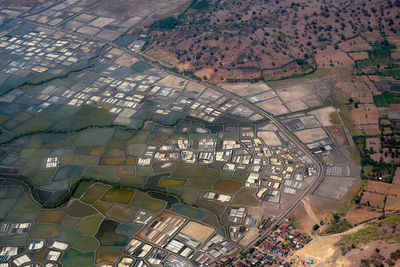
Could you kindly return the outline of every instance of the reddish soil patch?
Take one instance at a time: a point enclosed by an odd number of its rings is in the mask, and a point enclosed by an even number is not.
[[[364,192],[360,203],[371,207],[380,208],[380,209],[384,207],[384,203],[385,195],[377,194],[368,192]]]
[[[345,146],[349,145],[348,141],[345,134],[344,130],[342,126],[329,126],[331,127],[327,127],[327,128],[331,135],[333,135],[335,139],[339,144],[341,146]]]
[[[202,69],[211,68],[218,71],[212,75],[211,80],[216,81],[241,78],[248,79],[258,78],[262,72],[264,76],[280,78],[283,70],[293,75],[297,69],[301,72],[309,71],[311,66],[305,62],[315,52],[318,63],[330,67],[332,61],[334,65],[348,64],[352,60],[344,52],[357,52],[371,49],[366,41],[358,36],[361,28],[367,24],[374,29],[381,28],[385,35],[391,33],[390,29],[394,27],[389,24],[394,22],[397,27],[397,17],[400,7],[380,0],[371,0],[367,5],[378,7],[381,11],[373,13],[369,8],[364,7],[366,1],[356,0],[351,2],[328,0],[324,2],[319,1],[300,1],[282,0],[278,1],[252,0],[235,1],[225,0],[217,1],[197,1],[206,5],[194,5],[178,18],[177,24],[169,29],[151,31],[146,53],[161,60],[167,61],[175,67],[182,65],[189,66],[188,70],[195,72]],[[164,49],[175,56],[171,59],[163,59],[161,55],[153,52],[160,48]],[[333,45],[342,38],[348,40],[339,44],[340,49],[334,50]],[[375,33],[371,33],[368,38],[376,38]]]
[[[383,182],[372,181],[368,181],[366,185],[364,186],[364,190],[370,192],[381,194],[386,194],[388,191],[390,186],[391,185]]]
[[[392,184],[396,185],[400,185],[400,167],[397,167],[395,174],[393,178]]]
[[[242,187],[242,183],[236,181],[230,180],[218,180],[215,184],[213,190],[219,192],[230,194],[234,194],[235,193]]]
[[[363,129],[363,133],[366,135],[380,135],[380,129],[378,124],[373,124],[369,125],[361,125]]]
[[[349,53],[349,56],[355,60],[359,60],[368,59],[369,57],[367,52],[352,52],[354,53]]]
[[[360,104],[359,103],[358,108],[353,108],[351,112],[352,117],[354,124],[358,125],[365,124],[377,124],[378,122],[379,116],[378,111],[375,105],[373,104]]]
[[[388,195],[387,198],[385,208],[385,210],[391,211],[395,211],[400,210],[400,195],[397,195],[397,198],[396,196]]]
[[[382,212],[369,207],[367,207],[359,205],[355,205],[353,204],[350,208],[346,214],[346,219],[350,224],[355,225],[368,220],[378,217],[382,214]]]
[[[373,138],[366,138],[366,149],[369,150],[372,148],[374,152],[379,152],[381,145],[381,143],[380,138],[376,137],[371,137]]]

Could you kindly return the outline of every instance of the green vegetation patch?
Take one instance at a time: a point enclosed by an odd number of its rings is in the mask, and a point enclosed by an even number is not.
[[[95,253],[93,252],[89,252],[85,253],[73,248],[70,248],[65,252],[63,257],[61,261],[64,267],[88,266],[92,266],[94,265],[94,261]]]
[[[201,210],[201,209],[190,206],[183,204],[180,203],[172,205],[171,210],[173,212],[180,214],[189,218],[192,219],[201,221],[202,220],[208,215],[208,212]]]
[[[77,200],[75,200],[70,206],[68,209],[68,215],[72,216],[73,217],[79,217],[81,218],[92,215],[97,214],[97,210],[93,208],[93,207],[83,203],[81,201]]]
[[[154,212],[158,213],[164,209],[166,205],[166,202],[156,199],[153,198],[149,196],[145,193],[140,191],[135,191],[132,201],[130,205],[133,207],[144,209]]]
[[[173,17],[168,17],[159,20],[150,25],[150,29],[155,30],[155,29],[164,30],[170,30],[174,28],[175,28],[176,25],[178,25],[179,21],[177,18]]]
[[[36,217],[35,223],[59,223],[63,218],[66,215],[67,211],[59,209],[60,210],[44,210],[41,215],[37,218]]]
[[[127,238],[121,235],[117,234],[116,234],[115,230],[116,230],[119,224],[118,222],[112,220],[106,219],[105,219],[100,226],[100,227],[96,235],[96,238],[101,242],[99,243],[103,246],[123,246],[127,243]]]
[[[97,202],[93,205],[100,213],[104,213],[110,208],[112,204],[108,202],[99,201]]]
[[[118,202],[124,204],[128,204],[133,195],[133,193],[131,190],[123,188],[112,188],[107,191],[107,192],[102,198],[101,200],[111,202]]]
[[[111,138],[113,134],[114,130],[113,128],[92,128],[81,132],[75,143],[78,146],[102,146],[106,144]]]
[[[200,191],[194,188],[186,187],[184,192],[182,196],[184,202],[190,204],[195,204],[196,202],[197,196],[199,192]]]
[[[208,168],[208,165],[185,165],[181,164],[177,166],[173,176],[179,178],[190,178],[186,185],[201,190],[210,190],[215,181],[219,177],[220,173],[218,170]]]
[[[360,243],[367,243],[370,241],[379,239],[381,237],[378,232],[376,227],[370,225],[357,231],[355,233],[343,235],[342,240],[345,244],[350,245],[356,245]]]
[[[75,191],[72,197],[78,199],[85,193],[92,184],[92,183],[87,181],[83,181],[79,183],[79,185]]]
[[[398,103],[400,103],[400,93],[394,93],[385,91],[380,95],[375,95],[373,96],[375,105],[378,107],[387,107],[391,104]]]
[[[259,202],[255,196],[255,194],[257,191],[257,189],[243,188],[239,190],[235,196],[232,202],[232,205],[237,205],[254,206],[258,206],[259,204]]]
[[[226,208],[226,205],[222,203],[213,201],[209,201],[202,199],[197,199],[196,204],[200,207],[209,211],[215,214],[222,214]]]
[[[35,219],[40,214],[41,210],[41,208],[31,199],[30,194],[25,194],[20,200],[14,208],[8,215],[6,220],[9,221],[31,221]]]
[[[98,240],[96,238],[88,236],[82,236],[78,241],[73,244],[73,247],[81,251],[85,252],[92,251],[96,250],[99,246],[100,245]]]
[[[145,71],[146,70],[151,68],[151,65],[148,64],[142,61],[137,61],[139,62],[134,63],[130,68],[132,72],[135,72],[140,73]]]
[[[168,178],[162,178],[160,182],[160,186],[184,186],[186,182],[186,179],[182,179]]]
[[[78,241],[82,236],[82,233],[76,229],[72,227],[64,226],[66,227],[62,227],[60,232],[57,238],[58,240],[69,243],[74,243]]]
[[[28,236],[29,234],[30,239],[52,239],[57,237],[61,230],[61,227],[57,225],[53,224],[35,224],[30,230]]]
[[[117,262],[122,254],[122,248],[103,247],[101,247],[97,250],[96,259],[96,263],[104,262]]]
[[[82,219],[82,220],[78,226],[78,228],[83,234],[90,235],[94,235],[97,231],[100,224],[103,220],[103,216],[99,215],[95,215]]]
[[[213,190],[219,192],[230,194],[234,194],[235,193],[242,187],[242,183],[236,181],[230,180],[218,180],[214,185],[214,186]]]
[[[110,186],[101,184],[95,184],[87,190],[81,199],[81,201],[86,202],[84,203],[92,204],[94,203],[101,198],[106,191],[106,190],[110,188]]]

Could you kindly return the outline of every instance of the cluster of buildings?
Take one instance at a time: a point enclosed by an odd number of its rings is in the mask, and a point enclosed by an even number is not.
[[[170,266],[190,266],[194,263],[198,266],[205,266],[215,261],[223,256],[229,255],[239,249],[236,246],[221,235],[215,232],[214,228],[209,226],[168,211],[164,211],[148,224],[133,238],[129,242],[125,249],[125,254],[142,266],[148,266],[144,264],[156,265],[165,264],[172,264]]]
[[[265,240],[257,242],[256,245],[232,260],[232,265],[237,267],[252,266],[263,266],[276,264],[280,266],[291,266],[288,258],[291,254],[292,251],[302,248],[306,244],[311,241],[310,237],[297,231],[292,226],[282,225],[270,234]]]
[[[23,33],[15,33],[11,32],[0,37],[0,53],[7,53],[9,56],[0,63],[4,66],[1,70],[2,73],[9,74],[13,74],[24,77],[31,75],[31,73],[48,73],[55,75],[62,73],[61,66],[65,68],[78,65],[95,56],[102,46],[100,43],[92,41],[70,34],[57,32],[55,33],[46,29],[37,28],[37,29]]]

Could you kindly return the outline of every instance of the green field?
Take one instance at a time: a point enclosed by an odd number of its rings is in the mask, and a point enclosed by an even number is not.
[[[123,188],[111,188],[102,198],[101,200],[111,202],[117,202],[125,204],[128,204],[133,195],[133,191]]]
[[[166,202],[149,197],[146,193],[138,191],[135,191],[132,201],[130,204],[133,207],[144,209],[154,212],[159,212],[165,208]]]
[[[400,93],[395,93],[384,91],[381,95],[377,95],[373,96],[375,105],[378,107],[387,107],[391,104],[400,103]]]

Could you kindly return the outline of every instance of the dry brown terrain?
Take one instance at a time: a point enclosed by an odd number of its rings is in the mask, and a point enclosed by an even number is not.
[[[371,0],[365,7],[365,1],[331,0],[322,1],[304,0],[294,2],[289,0],[274,1],[270,0],[246,0],[242,1],[220,0],[202,0],[179,17],[175,25],[166,29],[154,29],[151,33],[150,39],[145,51],[149,55],[155,58],[162,56],[161,50],[175,56],[169,59],[159,58],[182,70],[188,70],[214,81],[245,79],[258,79],[263,76],[268,79],[277,79],[295,74],[310,72],[315,67],[314,54],[316,62],[321,68],[340,67],[350,67],[353,61],[365,57],[365,53],[352,54],[354,58],[349,57],[347,53],[363,51],[372,47],[363,39],[376,43],[383,38],[375,28],[387,35],[393,34],[399,25],[398,14],[400,5],[398,1],[385,2],[378,0]],[[369,29],[360,36],[359,29]]]

